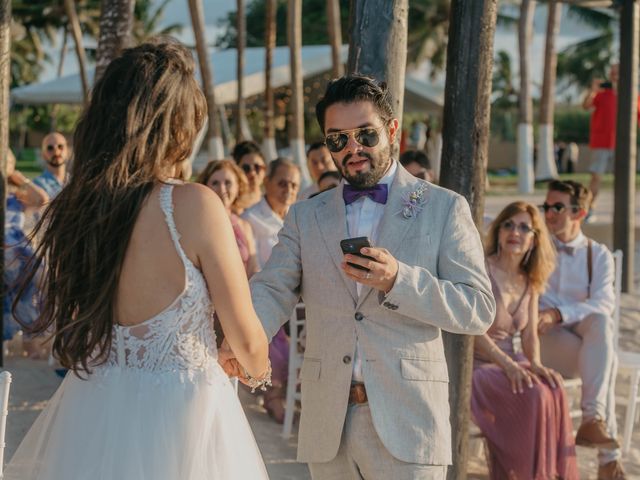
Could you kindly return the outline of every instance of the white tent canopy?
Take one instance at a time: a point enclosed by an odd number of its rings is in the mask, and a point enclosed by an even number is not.
[[[82,92],[79,74],[72,74],[52,80],[14,88],[11,92],[11,103],[32,105],[45,104],[82,104]],[[236,69],[237,55],[235,48],[213,52],[210,59],[213,67],[216,101],[219,105],[235,103],[237,97]],[[443,87],[431,85],[411,77],[406,76],[405,111],[415,111],[430,112],[440,110],[443,104],[444,94]],[[245,69],[244,96],[249,97],[260,94],[264,91],[265,52],[263,47],[254,47],[245,49]],[[302,46],[302,71],[305,79],[331,70],[331,51],[329,45]],[[289,47],[277,47],[274,51],[272,73],[272,84],[275,89],[290,83]],[[87,73],[89,84],[93,83],[94,69],[89,69]],[[346,61],[348,47],[344,45],[342,51],[343,61]]]

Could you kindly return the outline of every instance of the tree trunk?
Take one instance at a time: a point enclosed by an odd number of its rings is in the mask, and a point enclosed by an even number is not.
[[[392,95],[394,112],[400,123],[402,122],[407,45],[408,5],[408,0],[370,0],[366,2],[355,0],[351,0],[349,56],[348,61],[348,72],[371,76],[377,80],[386,82]]]
[[[289,0],[287,14],[288,32],[288,40],[290,52],[291,91],[289,133],[290,145],[293,161],[300,167],[302,189],[311,182],[306,163],[306,158],[304,132],[304,118],[303,85],[301,51],[302,37],[301,30],[302,0]]]
[[[493,44],[497,11],[497,0],[452,0],[451,4],[443,121],[442,168],[440,178],[440,185],[462,194],[469,202],[475,223],[481,231],[484,206],[484,195],[488,150],[493,53]],[[471,386],[473,337],[444,332],[443,337],[450,379],[449,388],[451,415],[453,464],[448,470],[448,480],[466,478],[468,455],[468,433]]]
[[[236,30],[237,30],[236,44],[237,58],[237,92],[236,115],[236,143],[245,139],[244,124],[246,112],[244,97],[244,53],[246,41],[246,22],[244,4],[244,0],[237,0]]]
[[[83,102],[86,104],[88,100],[89,85],[86,72],[86,58],[82,38],[82,34],[75,6],[74,0],[65,0],[65,8],[71,30],[74,40],[76,53],[78,61],[83,94]]]
[[[134,0],[102,0],[101,5],[100,28],[98,44],[96,56],[96,65],[94,79],[94,83],[100,79],[108,65],[112,60],[118,56],[123,49],[129,47],[131,43],[131,35],[135,2]]]
[[[2,231],[2,238],[4,239],[6,197],[7,181],[6,174],[7,164],[7,156],[9,148],[9,93],[11,78],[10,70],[11,18],[11,0],[0,0],[0,203],[0,224]],[[4,278],[4,258],[0,256],[0,278]],[[0,300],[4,301],[6,293],[4,282],[0,288]],[[4,357],[3,348],[0,348],[0,367],[4,367]],[[4,319],[0,317],[0,331],[4,331]]]
[[[556,0],[549,0],[544,64],[544,69],[542,91],[540,105],[538,156],[536,167],[536,180],[547,180],[559,177],[555,161],[554,148],[554,116],[557,54],[555,48],[555,42],[559,30],[562,4]]]
[[[57,78],[61,77],[63,73],[63,69],[64,63],[66,56],[66,52],[68,45],[68,30],[67,25],[63,25],[63,38],[62,45],[60,53],[59,62],[57,70]],[[54,104],[51,111],[51,121],[50,125],[51,131],[56,131],[57,127],[57,116],[59,108],[59,104]]]
[[[518,184],[520,193],[533,193],[534,189],[533,164],[533,128],[532,124],[533,108],[530,87],[530,52],[529,47],[532,41],[533,19],[535,8],[535,0],[522,0],[518,28],[518,36],[520,71],[519,118],[517,144],[518,144]]]
[[[206,143],[209,156],[214,159],[223,159],[225,155],[224,148],[217,116],[218,110],[216,105],[213,72],[210,64],[208,51],[205,36],[204,18],[202,0],[188,0],[189,8],[196,45],[197,55],[199,64],[203,90],[206,98],[208,110],[208,130],[206,138]]]
[[[332,62],[332,76],[335,78],[342,76],[344,70],[341,58],[342,37],[341,24],[341,14],[339,0],[327,0],[327,18],[329,42],[331,46]]]
[[[635,216],[634,212],[636,159],[637,109],[638,88],[636,83],[638,78],[639,32],[639,4],[633,0],[621,0],[620,5],[620,65],[618,87],[617,124],[614,176],[614,230],[613,240],[614,248],[622,250],[624,255],[622,264],[622,291],[634,294],[635,236]]]
[[[278,157],[275,140],[274,107],[274,96],[271,77],[272,73],[273,54],[276,44],[276,0],[267,0],[266,6],[265,27],[265,93],[264,116],[264,136],[262,150],[268,162]]]

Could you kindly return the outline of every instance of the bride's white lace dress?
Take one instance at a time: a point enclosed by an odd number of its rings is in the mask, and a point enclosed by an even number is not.
[[[265,467],[251,431],[232,384],[218,364],[212,318],[213,310],[204,277],[183,252],[173,217],[172,185],[164,185],[160,191],[161,203],[172,239],[185,267],[185,288],[172,304],[159,314],[133,327],[114,326],[112,347],[107,362],[95,368],[85,381],[70,372],[24,439],[5,471],[4,480],[256,480],[267,479]]]

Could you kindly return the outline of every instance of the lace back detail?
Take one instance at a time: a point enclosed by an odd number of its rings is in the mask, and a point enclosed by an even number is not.
[[[107,370],[112,367],[128,368],[153,372],[177,373],[183,378],[193,378],[194,374],[210,369],[211,362],[215,363],[217,356],[215,333],[213,327],[213,310],[206,282],[202,274],[186,255],[180,243],[180,235],[174,222],[172,198],[173,184],[161,186],[160,193],[160,203],[175,249],[180,257],[185,269],[185,287],[182,293],[163,311],[144,321],[132,326],[114,325],[110,355],[106,363],[95,370]]]

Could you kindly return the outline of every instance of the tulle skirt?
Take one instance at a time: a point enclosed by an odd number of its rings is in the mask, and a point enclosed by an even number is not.
[[[188,374],[184,372],[155,373],[117,367],[106,367],[83,380],[70,372],[24,439],[5,471],[4,480],[259,480],[268,478],[260,453],[233,386],[218,365],[213,363],[204,371]]]

